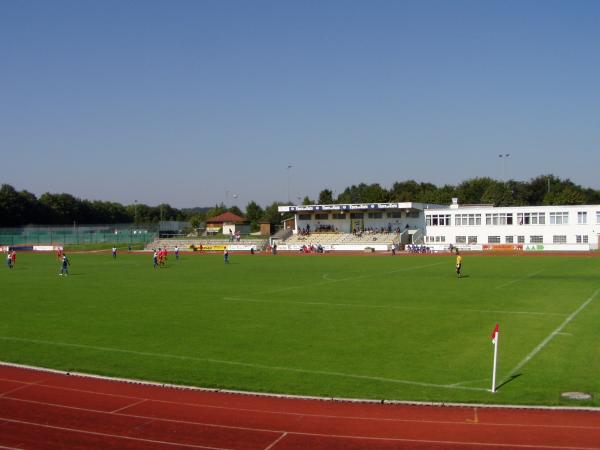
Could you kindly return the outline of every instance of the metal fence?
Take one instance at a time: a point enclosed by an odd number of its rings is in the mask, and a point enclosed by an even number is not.
[[[8,246],[21,245],[55,245],[109,243],[124,244],[145,244],[151,241],[157,236],[158,232],[156,225],[142,226],[127,224],[116,224],[114,225],[94,225],[63,227],[53,227],[31,226],[23,228],[8,228],[0,229],[0,245]]]

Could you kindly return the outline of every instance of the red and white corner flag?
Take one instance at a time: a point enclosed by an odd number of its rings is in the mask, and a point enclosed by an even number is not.
[[[491,390],[494,394],[496,390],[496,380],[497,358],[498,349],[499,333],[499,324],[497,323],[492,333],[492,342],[494,345],[494,356],[493,363],[492,386]]]
[[[499,324],[496,324],[496,325],[492,333],[491,339],[492,337],[492,343],[495,344],[496,344],[497,340],[497,338],[499,331]]]

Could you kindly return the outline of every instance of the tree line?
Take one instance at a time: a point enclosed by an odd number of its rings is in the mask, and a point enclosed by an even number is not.
[[[0,188],[0,227],[19,227],[31,224],[45,225],[100,224],[130,223],[139,224],[156,223],[161,220],[189,221],[194,227],[199,227],[209,218],[228,211],[244,217],[250,221],[253,230],[258,230],[260,222],[268,222],[275,226],[279,225],[282,218],[278,211],[278,206],[287,204],[282,202],[274,202],[263,208],[254,201],[249,202],[244,212],[237,206],[228,207],[222,203],[211,207],[178,209],[166,204],[151,206],[138,203],[127,205],[114,202],[80,199],[68,193],[57,194],[45,193],[38,198],[27,190],[19,191],[4,183]],[[451,185],[437,186],[433,184],[411,180],[396,182],[388,190],[377,183],[352,185],[337,195],[330,189],[323,189],[316,200],[305,197],[302,204],[377,203],[390,202],[415,202],[441,204],[450,204],[453,198],[458,198],[461,204],[492,204],[496,206],[551,205],[600,204],[600,191],[580,186],[567,179],[561,179],[553,175],[541,175],[528,181],[511,181],[504,182],[485,177],[469,179],[455,186]]]

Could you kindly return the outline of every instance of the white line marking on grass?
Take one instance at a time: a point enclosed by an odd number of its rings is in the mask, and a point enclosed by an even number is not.
[[[373,277],[395,273],[422,269],[439,265],[444,264],[444,262],[430,264],[391,270],[390,271],[378,272],[371,274],[361,275],[338,279],[330,278],[328,274],[324,274],[321,278],[325,281],[310,284],[311,287],[338,282],[342,282]],[[275,293],[298,289],[306,289],[308,285],[307,283],[294,286],[288,286],[260,291],[256,293],[257,295]]]
[[[584,309],[595,299],[600,292],[600,287],[570,315],[549,335],[536,347],[516,366],[509,372],[505,380],[516,373],[546,346],[555,336],[561,332],[566,325],[567,325]]]
[[[455,312],[461,313],[466,312],[504,314],[548,315],[555,316],[563,316],[566,314],[556,313],[535,312],[523,311],[484,310],[476,309],[461,309],[455,310],[407,306],[395,305],[385,305],[353,303],[341,303],[321,302],[277,300],[244,298],[240,297],[222,297],[222,300],[236,302],[263,303],[287,305],[291,304],[317,306],[327,306],[338,307],[388,309],[410,310],[421,311],[432,311]]]
[[[456,386],[453,384],[440,384],[373,376],[356,374],[350,374],[341,372],[305,369],[279,366],[271,366],[267,365],[234,361],[205,358],[138,351],[116,348],[67,343],[5,336],[0,336],[0,340],[30,343],[63,347],[88,349],[112,353],[119,353],[157,358],[164,358],[188,361],[208,362],[210,363],[254,368],[268,370],[329,376],[344,378],[363,380],[377,381],[389,383],[413,385],[437,388],[466,390],[477,391],[489,391],[485,388],[481,388],[461,386]]]
[[[512,280],[508,282],[501,285],[495,287],[495,289],[501,289],[515,283],[526,280],[533,277],[538,274],[544,271],[546,269],[542,269],[538,271],[537,271],[526,276],[518,279]]]

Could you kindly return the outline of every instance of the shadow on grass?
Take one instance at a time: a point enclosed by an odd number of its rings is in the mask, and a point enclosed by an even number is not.
[[[503,387],[509,383],[513,381],[523,375],[520,373],[518,374],[513,375],[500,384],[501,385],[496,386],[496,390],[500,390]]]

